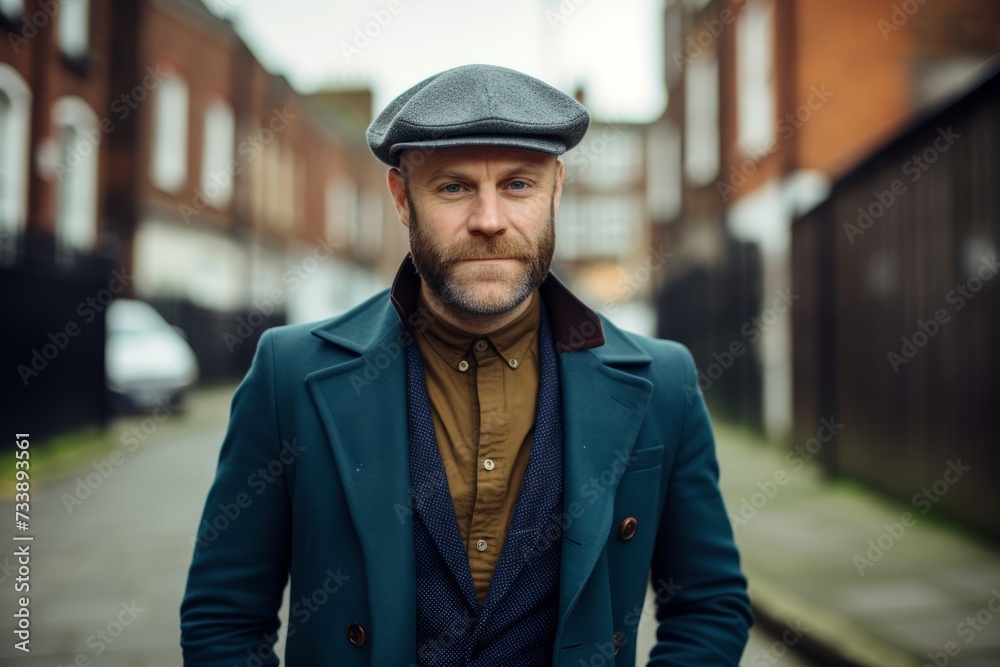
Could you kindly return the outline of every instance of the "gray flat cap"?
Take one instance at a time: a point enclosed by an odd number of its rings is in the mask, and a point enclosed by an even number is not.
[[[489,65],[476,64],[457,67],[434,75],[413,86],[393,100],[370,125],[366,134],[369,147],[379,160],[391,166],[399,166],[400,154],[406,148],[478,145],[505,146],[528,149],[559,155],[578,144],[587,130],[590,120],[589,112],[574,99],[540,80],[511,69]]]

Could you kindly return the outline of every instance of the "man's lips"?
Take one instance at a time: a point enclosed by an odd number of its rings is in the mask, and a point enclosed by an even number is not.
[[[503,258],[495,258],[475,259],[471,259],[459,260],[465,262],[482,262],[486,263],[497,262],[512,261],[516,261],[516,258],[505,257]]]

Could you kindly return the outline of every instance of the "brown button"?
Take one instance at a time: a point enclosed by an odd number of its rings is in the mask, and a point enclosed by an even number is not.
[[[619,530],[620,537],[624,540],[629,540],[634,536],[637,526],[637,520],[633,517],[629,517],[621,522]]]
[[[617,632],[613,636],[613,651],[614,655],[618,655],[621,645],[621,637]]]
[[[364,645],[367,637],[366,632],[362,626],[356,623],[350,623],[347,628],[347,636],[351,644],[357,647],[360,647]]]

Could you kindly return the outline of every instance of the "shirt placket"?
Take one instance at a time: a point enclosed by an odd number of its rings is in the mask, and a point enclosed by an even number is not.
[[[509,462],[505,452],[505,444],[508,435],[504,386],[504,363],[486,338],[479,338],[472,342],[472,351],[476,365],[476,386],[479,408],[479,439],[478,446],[475,502],[469,544],[469,561],[484,563],[489,567],[480,570],[480,576],[484,576],[494,568],[502,547],[501,521],[505,498],[505,486],[504,481]]]

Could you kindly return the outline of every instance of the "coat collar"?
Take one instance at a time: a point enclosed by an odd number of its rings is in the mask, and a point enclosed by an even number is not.
[[[314,326],[311,333],[352,354],[331,357],[332,365],[311,372],[305,379],[328,438],[365,563],[373,632],[393,632],[393,641],[372,642],[372,664],[411,664],[416,637],[415,562],[413,558],[413,505],[410,493],[406,384],[406,346],[415,342],[399,313],[399,305],[387,288],[345,314]],[[631,371],[651,362],[653,357],[624,332],[582,304],[550,273],[542,288],[555,338],[558,326],[562,342],[557,342],[564,434],[564,512],[578,506],[586,509],[563,534],[556,655],[560,654],[562,630],[600,556],[611,528],[618,475],[597,501],[587,495],[588,483],[606,471],[621,471],[622,462],[630,460],[652,391],[652,382]],[[559,294],[573,296],[561,302]]]
[[[584,304],[550,271],[539,289],[548,310],[553,336],[557,349],[587,349],[603,344],[604,339],[602,323],[598,315]],[[412,261],[412,253],[407,253],[396,274],[390,293],[391,301],[404,325],[412,335],[420,325],[421,321],[433,316],[425,309],[418,308],[418,296],[421,280]]]

